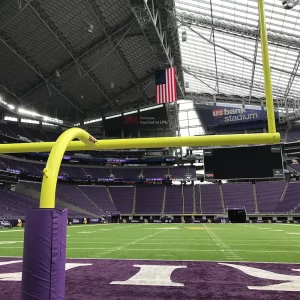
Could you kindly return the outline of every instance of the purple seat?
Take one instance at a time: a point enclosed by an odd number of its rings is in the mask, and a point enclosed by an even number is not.
[[[201,190],[202,208],[203,213],[221,213],[222,211],[221,199],[220,192],[218,184],[204,184],[200,186]]]
[[[79,186],[80,190],[94,203],[97,205],[102,212],[117,212],[118,210],[114,203],[110,200],[109,194],[106,187],[98,186]]]
[[[258,211],[261,213],[271,213],[275,211],[276,207],[279,202],[286,184],[286,182],[284,181],[271,181],[267,182],[257,182],[256,185],[256,192],[258,204]]]
[[[184,214],[193,213],[194,203],[193,204],[194,198],[193,200],[194,194],[194,186],[185,186],[183,187],[184,195]]]
[[[165,215],[166,214],[172,214],[170,213],[178,214],[182,214],[183,212],[183,204],[182,191],[182,187],[180,186],[168,186],[166,192]]]
[[[226,207],[245,207],[247,212],[250,213],[254,213],[255,211],[254,203],[253,188],[251,183],[228,183],[222,185],[223,195],[225,206]]]
[[[118,211],[122,214],[131,214],[133,210],[134,191],[134,187],[132,186],[119,187],[117,186],[111,186],[113,187],[109,187],[110,192]]]
[[[274,212],[282,213],[286,213],[289,212],[295,208],[300,202],[300,196],[299,198],[300,192],[300,183],[298,182],[290,182],[288,185],[284,198],[282,202],[278,202]]]
[[[160,214],[162,210],[163,197],[164,193],[164,186],[137,186],[136,191],[136,206],[135,213],[138,214]]]

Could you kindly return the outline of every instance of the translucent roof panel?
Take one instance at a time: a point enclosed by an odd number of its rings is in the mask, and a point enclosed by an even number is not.
[[[264,82],[260,41],[258,37],[258,8],[257,0],[240,1],[236,0],[175,0],[175,17],[177,18],[186,92],[235,95],[246,97],[251,95],[260,98],[264,98]],[[300,72],[296,67],[300,59],[299,51],[300,47],[300,4],[291,10],[284,10],[280,0],[265,0],[265,10],[269,41],[269,52],[274,98],[282,104],[287,92],[290,100],[300,101]],[[182,40],[183,32],[186,32],[186,41]],[[288,88],[289,83],[293,84]]]

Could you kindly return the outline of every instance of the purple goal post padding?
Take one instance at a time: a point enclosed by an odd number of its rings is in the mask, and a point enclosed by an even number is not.
[[[21,300],[34,300],[38,299],[49,300],[63,300],[65,292],[65,271],[66,249],[67,210],[51,209],[37,209],[26,211],[23,258]]]

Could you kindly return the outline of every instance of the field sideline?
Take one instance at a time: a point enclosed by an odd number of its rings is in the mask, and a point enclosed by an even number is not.
[[[101,224],[97,225],[81,225],[68,227],[67,235],[67,258],[90,258],[117,259],[172,260],[221,261],[250,262],[267,262],[300,263],[300,226],[291,224],[112,224],[106,225]],[[0,234],[0,256],[15,257],[23,256],[23,237],[24,231],[20,229],[1,229]]]

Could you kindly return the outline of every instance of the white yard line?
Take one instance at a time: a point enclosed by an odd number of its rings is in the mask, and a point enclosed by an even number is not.
[[[160,248],[146,249],[142,248],[138,249],[134,249],[130,248],[131,249],[126,249],[122,251],[161,251],[192,252],[226,252],[223,254],[232,254],[233,250],[213,249],[172,249]],[[119,250],[123,249],[128,246],[135,244],[135,240],[133,242],[129,244],[129,243],[122,246],[118,248],[110,248],[92,247],[94,248],[87,247],[75,248],[71,247],[67,247],[67,250],[100,250],[98,249],[105,250],[103,249],[108,250],[109,254]],[[262,253],[266,253],[266,250],[241,250],[235,249],[234,251],[237,252],[249,252]],[[289,250],[276,250],[271,252],[276,253],[300,253],[300,249],[299,251]],[[11,247],[7,246],[9,247],[0,247],[0,249],[23,249],[23,247]],[[3,257],[10,257],[8,256],[0,256]],[[235,255],[238,256],[238,254]]]
[[[273,242],[275,243],[254,243],[256,244],[250,243],[224,243],[228,246],[254,246],[258,245],[263,246],[271,246],[278,245],[278,240],[277,240]],[[139,245],[178,245],[178,243],[170,242],[142,242],[144,243],[139,243]],[[298,244],[288,245],[284,245],[284,247],[300,247],[300,242],[299,240]],[[203,243],[193,243],[187,242],[184,244],[189,245],[203,245]],[[205,243],[205,245],[214,245],[217,243]],[[88,242],[83,242],[86,243],[90,243]]]
[[[159,248],[148,249],[140,248],[142,249],[137,249],[129,248],[131,249],[126,249],[123,251],[150,251],[148,250],[155,251],[169,251],[192,252],[217,252],[221,251],[226,253],[227,252],[232,253],[233,250],[207,249],[169,249],[163,248],[159,249]],[[267,253],[267,251],[265,250],[238,250],[236,249],[233,251],[238,252],[252,252],[263,253]],[[300,253],[300,249],[299,251],[287,250],[281,250],[283,251],[276,250],[271,252],[282,253]],[[86,249],[99,249],[97,248],[83,248]],[[69,248],[67,249],[71,249],[73,248]]]
[[[121,250],[127,247],[135,244],[141,241],[143,241],[147,239],[157,235],[161,233],[165,233],[167,231],[164,229],[160,231],[153,234],[148,235],[144,237],[125,243],[118,247],[111,248],[111,250],[105,251],[104,255],[110,254],[117,251]],[[72,248],[68,247],[66,248],[71,250],[74,249],[75,251],[75,248]],[[85,249],[98,249],[96,248],[82,248]],[[148,251],[150,250],[152,249],[148,249]]]
[[[157,235],[161,233],[165,233],[166,232],[164,228],[163,230],[160,231],[150,235],[148,235],[142,238],[134,240],[131,242],[126,243],[124,244],[120,247],[115,250],[116,251],[123,249],[128,246],[135,244],[141,241],[143,241],[147,239]]]
[[[100,226],[107,225],[105,224],[97,224],[89,225],[85,224],[87,225],[74,225],[70,227],[67,228],[70,229],[83,227],[90,228],[88,227]]]
[[[9,230],[4,230],[2,231],[1,229],[0,233],[5,233],[18,232],[24,232],[24,230],[23,229],[19,230],[13,230],[7,229]]]
[[[231,259],[233,258],[237,260],[241,260],[242,259],[239,255],[235,253],[235,250],[233,250],[222,240],[213,232],[204,224],[203,223],[203,227],[207,230],[207,232],[211,237],[212,239],[222,252],[224,252],[224,255],[226,259]]]

